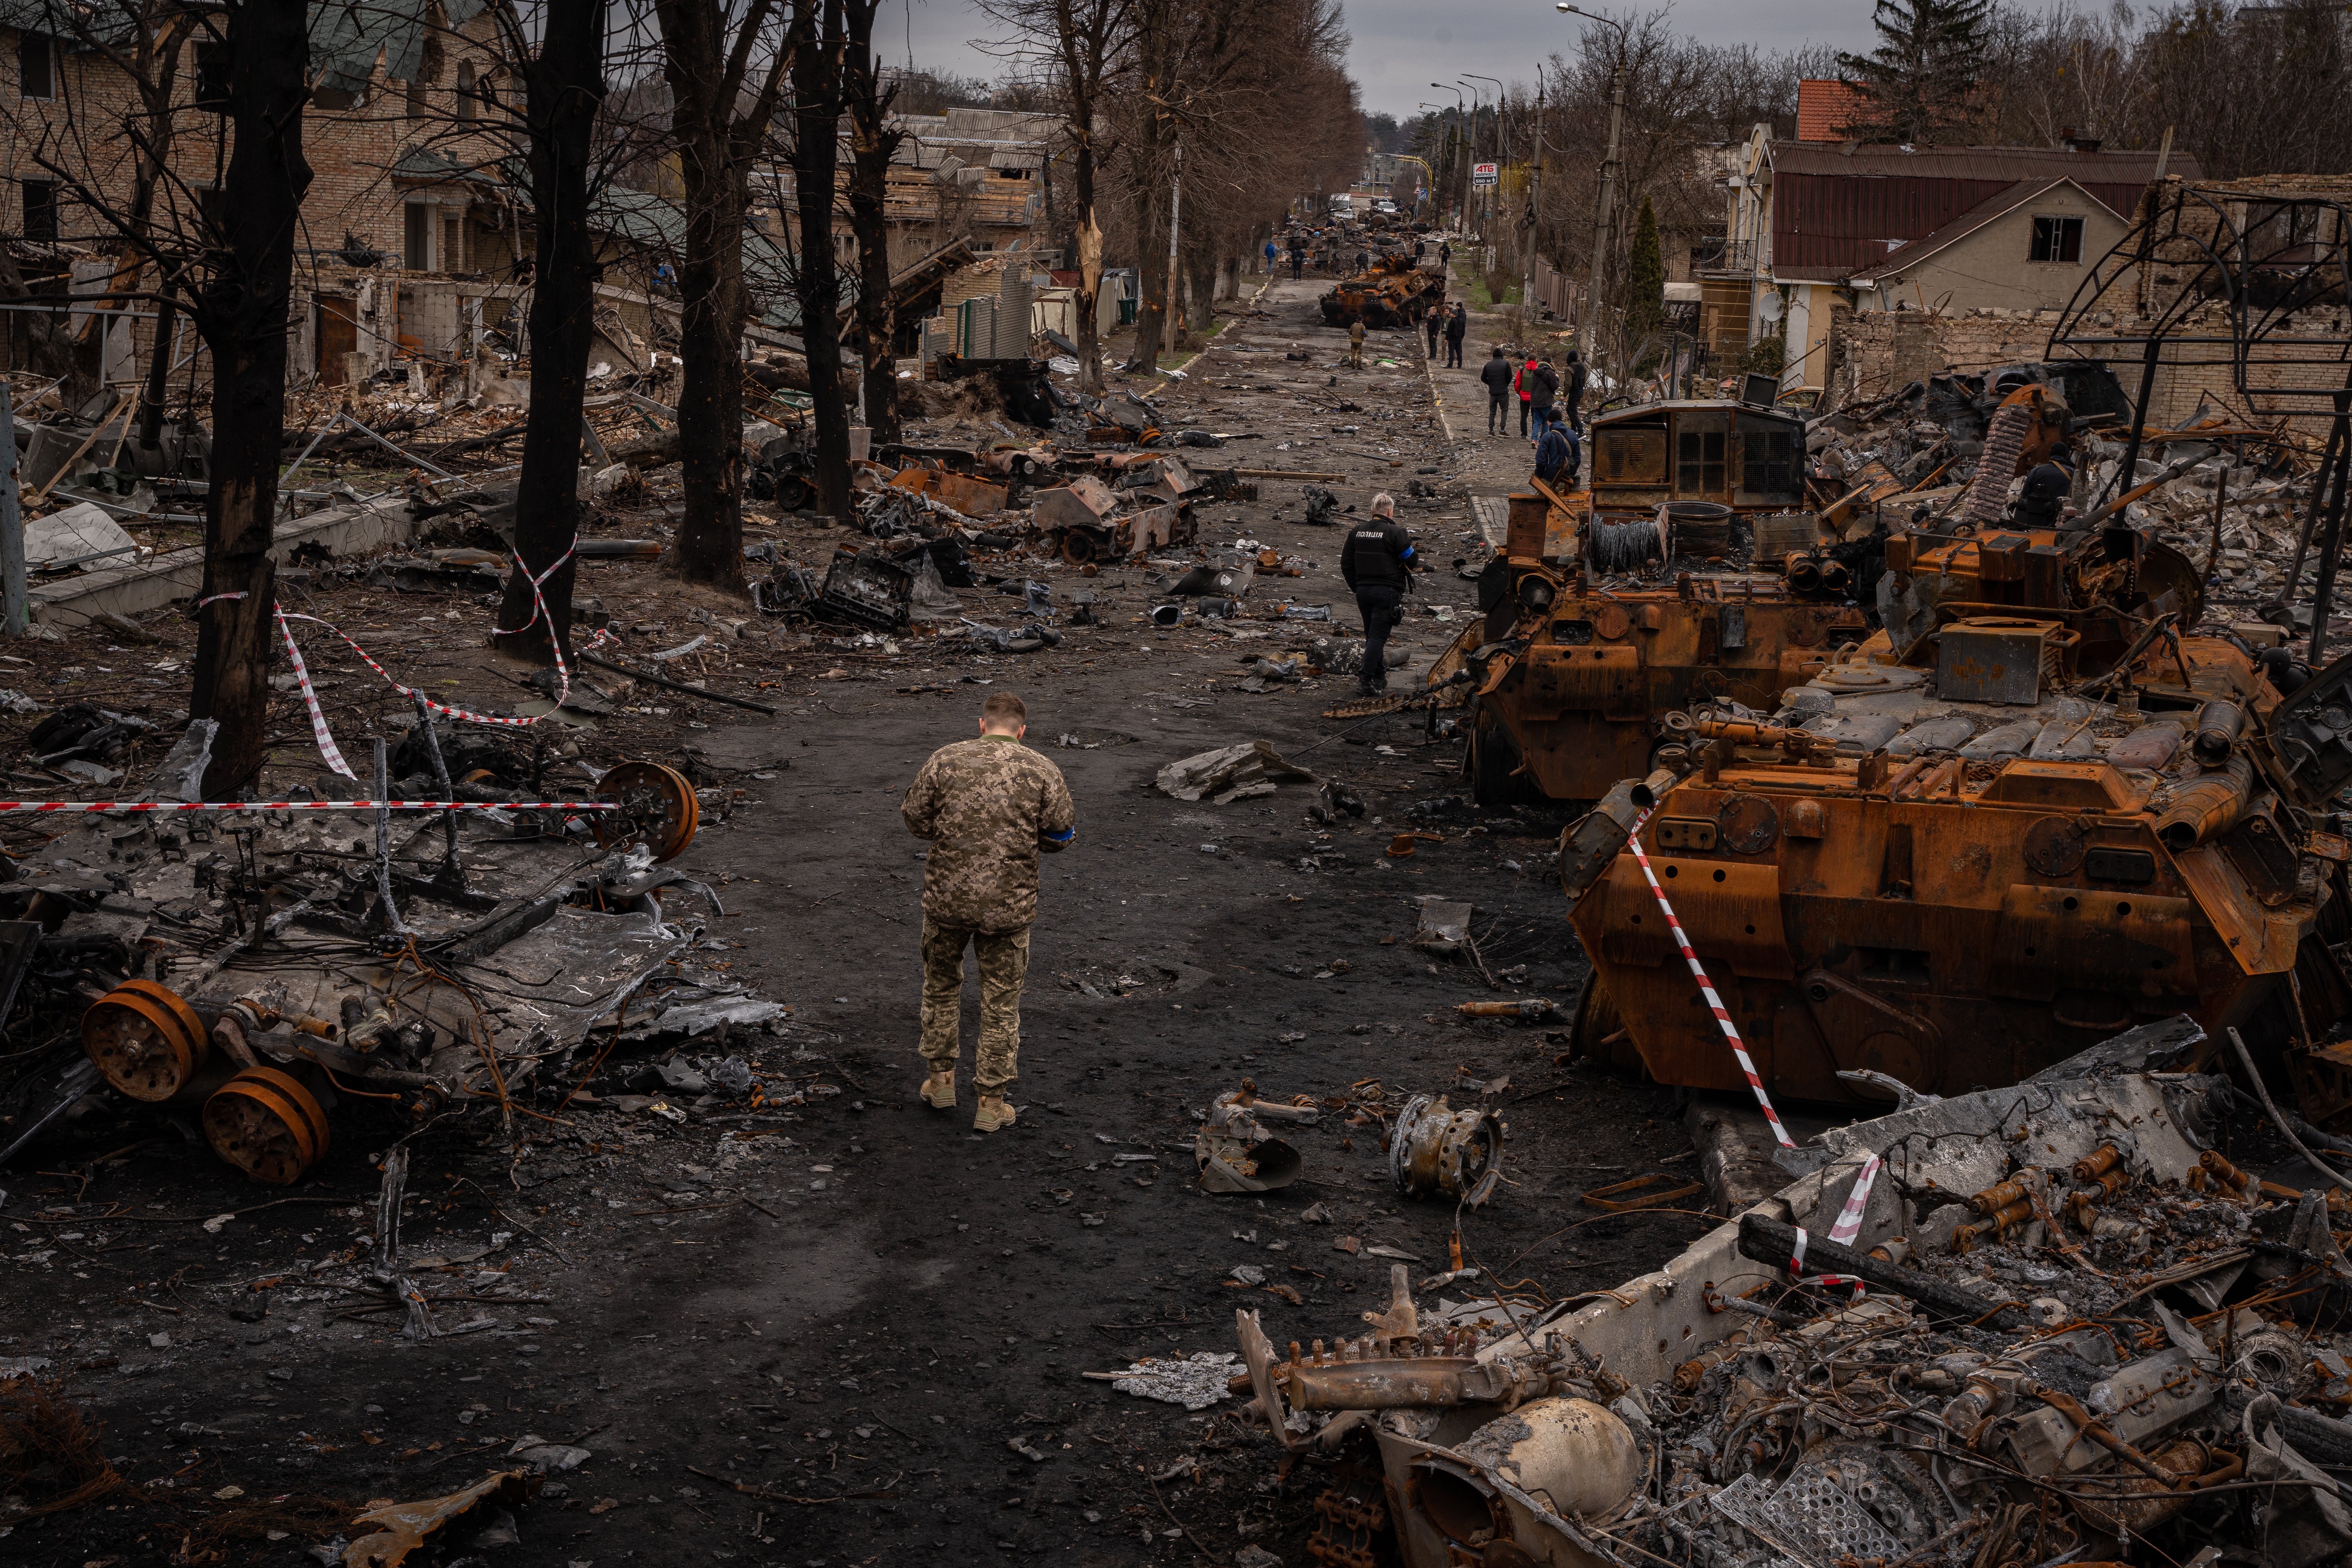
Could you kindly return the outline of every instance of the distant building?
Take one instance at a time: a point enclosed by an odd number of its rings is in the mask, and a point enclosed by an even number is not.
[[[2059,148],[1899,146],[1816,139],[1776,140],[1759,124],[1727,165],[1725,248],[1718,265],[1702,268],[1702,331],[1718,354],[1736,354],[1759,338],[1785,331],[1784,391],[1827,385],[1834,321],[1851,313],[1895,310],[2032,309],[2062,307],[2089,268],[2123,233],[2158,168],[2154,152],[2105,152],[2079,140]],[[2200,174],[2193,157],[2176,150],[2167,172],[2193,181]],[[1816,121],[1844,110],[1824,106],[1816,94]]]

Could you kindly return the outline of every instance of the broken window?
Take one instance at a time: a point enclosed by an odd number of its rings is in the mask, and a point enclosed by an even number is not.
[[[20,35],[18,51],[20,97],[26,100],[52,100],[56,97],[51,39],[30,32]]]
[[[410,270],[432,271],[433,226],[434,209],[425,205],[412,203],[404,207],[405,220],[404,266]]]
[[[205,112],[224,115],[230,111],[231,71],[232,58],[226,45],[200,42],[195,47],[194,109]]]
[[[2033,228],[2029,260],[2035,262],[2080,264],[2084,220],[2078,216],[2037,216],[2032,218]]]
[[[26,240],[42,243],[56,243],[59,237],[58,210],[58,185],[53,182],[27,180],[22,184],[23,205],[22,236]]]
[[[457,118],[461,121],[470,122],[475,117],[476,76],[474,65],[469,61],[461,61],[457,68],[457,79],[456,110]]]

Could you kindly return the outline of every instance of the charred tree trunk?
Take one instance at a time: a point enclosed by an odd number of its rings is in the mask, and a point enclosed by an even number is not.
[[[158,300],[154,318],[153,337],[138,411],[135,441],[141,448],[153,449],[160,444],[178,313],[175,301],[167,295]]]
[[[536,222],[533,289],[528,322],[532,370],[516,509],[516,568],[508,577],[498,620],[502,650],[545,665],[554,662],[559,648],[568,658],[576,561],[570,556],[578,524],[578,481],[588,360],[593,339],[594,287],[600,271],[589,216],[593,132],[604,89],[602,69],[605,13],[603,0],[578,0],[551,8],[541,48],[527,68],[525,89],[531,195]]]
[[[814,466],[818,510],[845,523],[855,522],[849,487],[847,406],[836,390],[842,360],[838,323],[838,279],[832,235],[837,160],[836,126],[841,108],[842,0],[801,0],[793,68],[795,127],[793,156],[799,216],[799,237],[794,270],[803,345],[811,376],[816,438]]]
[[[680,294],[679,354],[685,364],[677,408],[686,513],[678,535],[677,570],[688,580],[733,586],[742,582],[741,331],[746,310],[740,262],[747,183],[729,156],[727,127],[734,107],[722,97],[726,43],[724,19],[715,5],[690,3],[663,6],[666,72],[675,95],[674,128],[687,213],[685,243],[677,271]]]
[[[1165,228],[1167,214],[1159,182],[1146,178],[1135,192],[1134,212],[1139,239],[1138,278],[1139,296],[1135,337],[1128,366],[1129,372],[1149,374],[1155,370],[1170,314],[1172,281],[1168,276]]]
[[[859,292],[856,315],[864,369],[864,418],[875,444],[896,441],[900,436],[893,344],[898,325],[890,290],[891,272],[885,208],[888,167],[904,134],[891,127],[890,111],[898,89],[881,90],[872,42],[873,24],[880,0],[845,0],[847,37],[843,86],[852,126],[852,175],[848,194],[852,225],[859,253]]]
[[[685,578],[734,588],[742,584],[743,417],[741,339],[749,310],[742,265],[750,167],[765,140],[790,51],[780,47],[768,64],[763,85],[746,105],[742,94],[748,65],[772,9],[770,0],[752,0],[739,18],[716,0],[659,0],[667,79],[674,94],[673,133],[686,199],[686,235],[678,268],[680,300],[679,353],[684,364],[678,421],[686,510],[678,537],[677,569]]]
[[[229,95],[234,142],[224,182],[226,256],[205,285],[194,316],[214,356],[214,429],[205,526],[205,600],[193,676],[191,716],[218,720],[219,730],[204,784],[206,798],[226,798],[247,784],[264,763],[268,691],[267,678],[274,616],[274,565],[270,556],[283,422],[294,239],[311,172],[302,154],[302,110],[308,97],[307,0],[243,0],[229,15],[227,43],[232,61]]]

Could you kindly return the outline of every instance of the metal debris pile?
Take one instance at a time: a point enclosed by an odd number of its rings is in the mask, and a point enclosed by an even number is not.
[[[345,1122],[403,1131],[452,1110],[546,1118],[577,1097],[616,1050],[606,1095],[678,1121],[691,1105],[796,1102],[829,1090],[803,1071],[754,1069],[740,1042],[787,1026],[788,1009],[731,979],[704,923],[719,897],[671,864],[727,799],[655,763],[546,768],[491,735],[418,721],[396,745],[378,740],[371,798],[355,806],[311,797],[232,810],[194,807],[214,731],[199,720],[133,795],[47,816],[61,831],[0,865],[0,999],[17,1045],[0,1086],[0,1162],[40,1138],[160,1115],[195,1122],[215,1152],[257,1181],[288,1186],[317,1165]],[[401,801],[448,803],[446,809],[392,809]]]
[[[2343,1149],[2215,1077],[2164,1068],[2203,1060],[2204,1033],[2184,1018],[2131,1032],[2017,1086],[1944,1100],[1912,1095],[1897,1113],[1827,1132],[1782,1161],[1808,1173],[1655,1270],[1589,1296],[1550,1300],[1528,1282],[1479,1300],[1419,1304],[1401,1265],[1391,1304],[1331,1339],[1275,1346],[1249,1310],[1237,1314],[1246,1392],[1268,1434],[1295,1457],[1335,1467],[1308,1552],[1328,1565],[1372,1562],[1386,1535],[1410,1568],[1475,1563],[1788,1568],[2216,1560],[2300,1568],[2352,1551],[2352,1513],[2333,1468],[2351,1460],[2352,1334],[2343,1331],[2352,1274],[2333,1228],[2347,1191],[2302,1161],[2261,1173],[2221,1146],[2270,1130]],[[1422,1280],[1424,1295],[1465,1276]]]

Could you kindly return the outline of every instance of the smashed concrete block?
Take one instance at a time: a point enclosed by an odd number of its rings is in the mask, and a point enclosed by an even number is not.
[[[86,500],[43,518],[27,520],[23,525],[26,561],[29,568],[37,569],[117,552],[126,556],[136,545],[131,536],[99,505]]]

